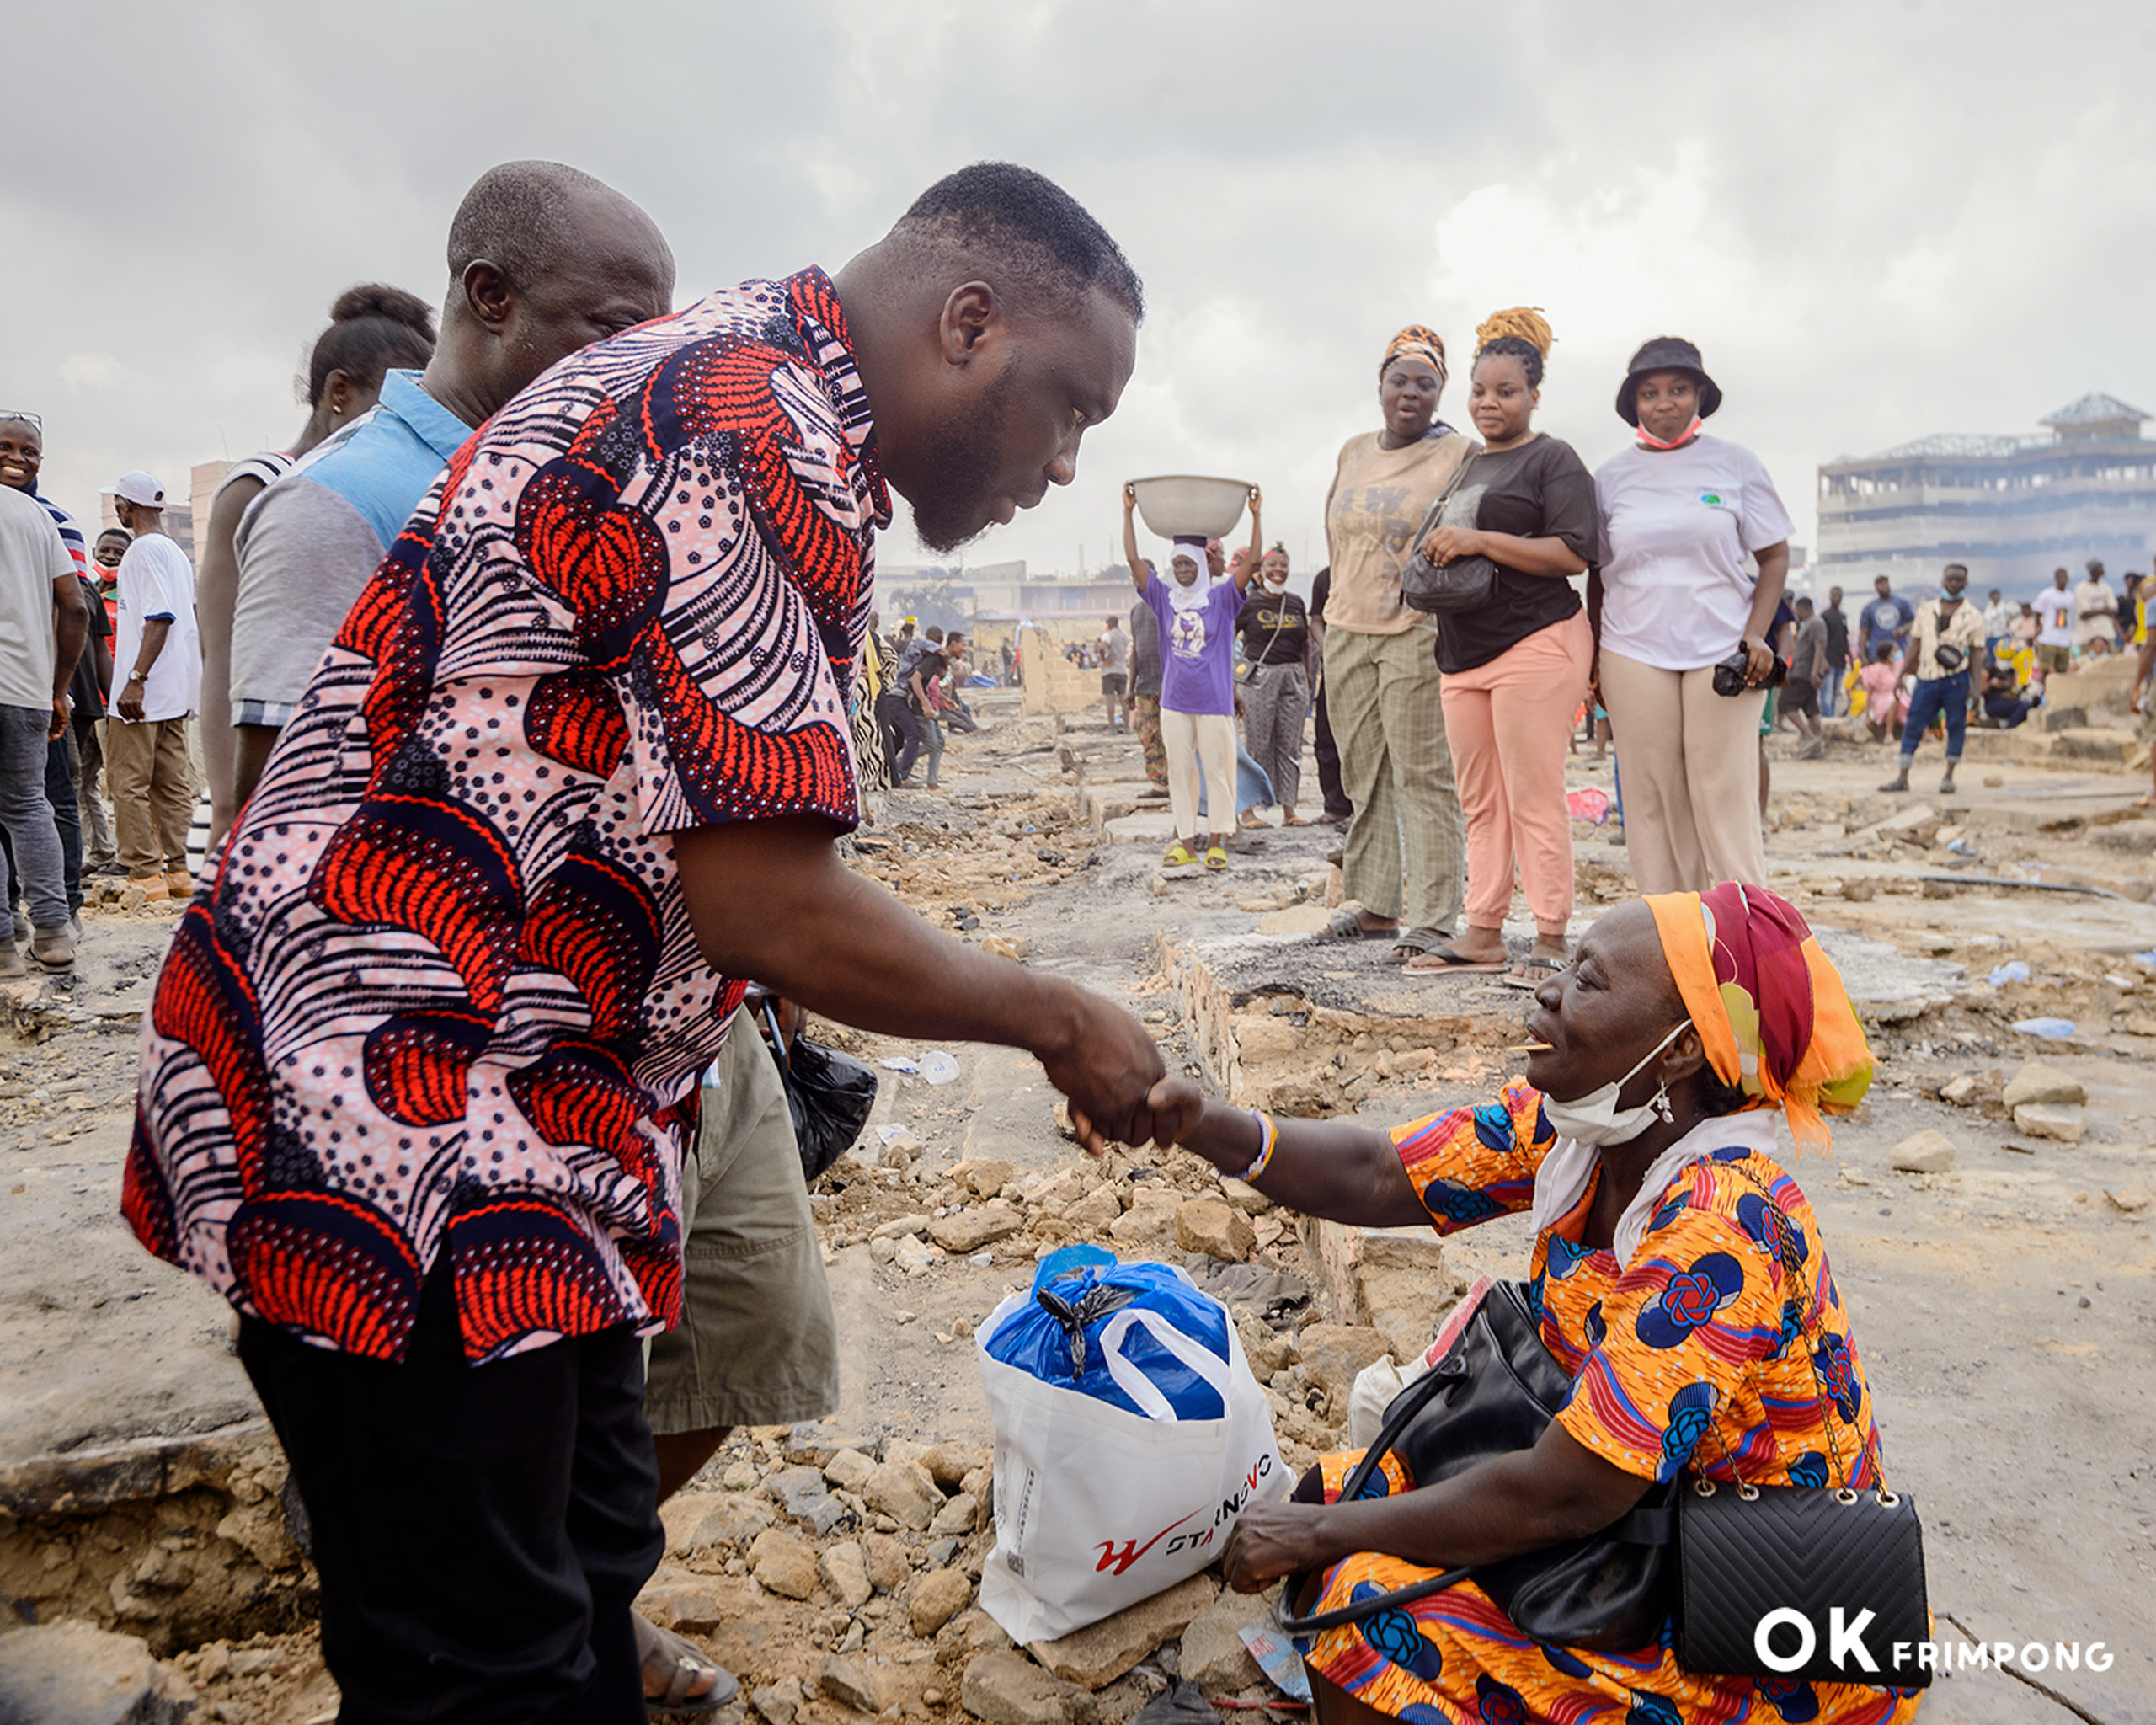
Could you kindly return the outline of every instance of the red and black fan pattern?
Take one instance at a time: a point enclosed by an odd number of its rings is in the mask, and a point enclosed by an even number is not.
[[[574,355],[503,409],[451,459],[359,599],[176,934],[144,1023],[144,1066],[122,1210],[147,1247],[206,1279],[240,1308],[333,1347],[387,1359],[403,1356],[428,1266],[451,1252],[467,1354],[485,1359],[628,1321],[648,1330],[674,1319],[680,1300],[679,1162],[693,1133],[696,1078],[717,1052],[741,985],[703,964],[681,897],[670,835],[712,822],[814,812],[849,827],[857,815],[847,704],[871,593],[873,531],[889,515],[860,382],[831,283],[813,272],[729,290]]]

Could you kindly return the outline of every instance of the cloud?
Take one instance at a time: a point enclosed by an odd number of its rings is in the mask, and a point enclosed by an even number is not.
[[[147,0],[115,0],[95,15],[51,7],[10,22],[10,49],[27,65],[86,67],[131,28],[156,33],[162,75],[91,110],[78,80],[39,78],[13,97],[18,125],[45,141],[36,174],[0,186],[0,250],[41,264],[12,279],[0,358],[9,394],[48,413],[48,484],[76,504],[125,467],[165,471],[287,441],[297,429],[291,373],[337,291],[372,279],[440,297],[448,214],[478,171],[519,154],[573,161],[637,196],[670,235],[685,296],[753,275],[844,262],[939,173],[984,156],[1028,161],[1071,188],[1118,237],[1147,280],[1150,312],[1123,409],[1086,440],[1078,483],[968,552],[1053,569],[1115,559],[1120,479],[1146,472],[1216,471],[1263,485],[1268,526],[1305,571],[1324,558],[1322,508],[1340,442],[1374,424],[1376,357],[1401,323],[1433,323],[1455,355],[1444,413],[1463,421],[1474,323],[1502,305],[1541,305],[1558,333],[1538,423],[1597,463],[1622,445],[1610,398],[1633,347],[1665,331],[1698,340],[1729,400],[1715,429],[1760,452],[1810,542],[1817,464],[1938,430],[2015,431],[2093,387],[2156,406],[2156,39],[2133,0],[1827,0],[1776,8],[1535,0],[1489,9],[1386,0],[1320,8],[1283,0],[810,0],[789,7],[656,0],[628,13],[529,0],[513,22],[419,0],[381,0],[365,17],[211,3],[176,35]],[[902,516],[882,552],[889,566],[920,559]]]
[[[114,355],[103,350],[72,353],[59,364],[56,374],[71,392],[109,391],[142,382],[138,374]]]

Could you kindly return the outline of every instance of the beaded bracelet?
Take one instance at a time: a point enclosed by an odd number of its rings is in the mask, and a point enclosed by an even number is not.
[[[1238,1177],[1243,1183],[1249,1183],[1262,1175],[1274,1154],[1278,1140],[1277,1127],[1270,1114],[1263,1110],[1253,1109],[1249,1111],[1262,1133],[1262,1147],[1257,1157]]]

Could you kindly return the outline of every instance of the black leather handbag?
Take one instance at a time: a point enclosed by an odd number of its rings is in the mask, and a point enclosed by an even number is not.
[[[1694,1673],[1820,1682],[1884,1684],[1903,1689],[1928,1687],[1932,1670],[1915,1665],[1914,1648],[1931,1634],[1920,1525],[1913,1498],[1887,1489],[1876,1449],[1872,1450],[1876,1487],[1865,1489],[1732,1485],[1694,1477],[1682,1483],[1678,1511],[1674,1648],[1680,1664]],[[1760,1193],[1774,1228],[1787,1290],[1806,1285],[1786,1216],[1762,1183],[1737,1168]],[[1834,1430],[1837,1406],[1808,1350],[1835,1477],[1847,1479]]]
[[[1409,607],[1433,615],[1475,611],[1487,606],[1494,597],[1497,565],[1486,556],[1469,556],[1441,564],[1431,563],[1421,548],[1441,521],[1442,512],[1473,463],[1475,455],[1470,454],[1427,512],[1413,541],[1416,549],[1402,572],[1401,599]]]
[[[1572,1380],[1545,1346],[1523,1284],[1504,1281],[1490,1288],[1460,1339],[1438,1365],[1406,1387],[1388,1407],[1383,1429],[1342,1491],[1342,1502],[1358,1497],[1388,1450],[1396,1450],[1418,1485],[1437,1483],[1494,1456],[1531,1447],[1572,1392]],[[1280,1616],[1282,1626],[1296,1634],[1332,1628],[1444,1590],[1470,1575],[1524,1633],[1545,1643],[1608,1651],[1634,1651],[1657,1642],[1669,1613],[1666,1574],[1674,1486],[1653,1487],[1631,1513],[1598,1534],[1485,1565],[1453,1569],[1374,1599],[1305,1616]],[[1281,1597],[1292,1602],[1300,1583],[1292,1579]]]

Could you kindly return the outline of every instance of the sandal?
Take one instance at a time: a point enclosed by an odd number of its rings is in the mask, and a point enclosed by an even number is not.
[[[736,1677],[704,1655],[694,1644],[634,1612],[632,1619],[648,1712],[682,1717],[712,1714],[734,1703],[739,1693]],[[707,1693],[691,1696],[689,1691],[708,1674],[714,1679]],[[664,1683],[662,1690],[653,1692],[654,1682]]]
[[[1161,858],[1161,865],[1165,868],[1183,868],[1195,865],[1198,859],[1181,840],[1177,840],[1169,847]]]
[[[1342,909],[1335,911],[1321,935],[1321,938],[1345,940],[1364,939],[1393,939],[1399,932],[1396,925],[1373,928],[1366,927],[1353,911]]]
[[[1477,960],[1461,956],[1448,947],[1431,947],[1420,952],[1403,964],[1403,972],[1412,975],[1460,975],[1498,973],[1510,969],[1511,959]]]
[[[1246,830],[1264,830],[1271,825],[1254,808],[1244,812],[1240,821],[1240,825]]]
[[[1305,827],[1314,824],[1308,819],[1291,813],[1284,815],[1282,822],[1283,827]]]
[[[1394,945],[1389,956],[1394,964],[1403,964],[1452,937],[1452,931],[1425,927],[1407,927],[1397,931]]]
[[[1209,846],[1204,854],[1204,866],[1209,870],[1224,870],[1229,866],[1228,857],[1224,847],[1217,842]]]

